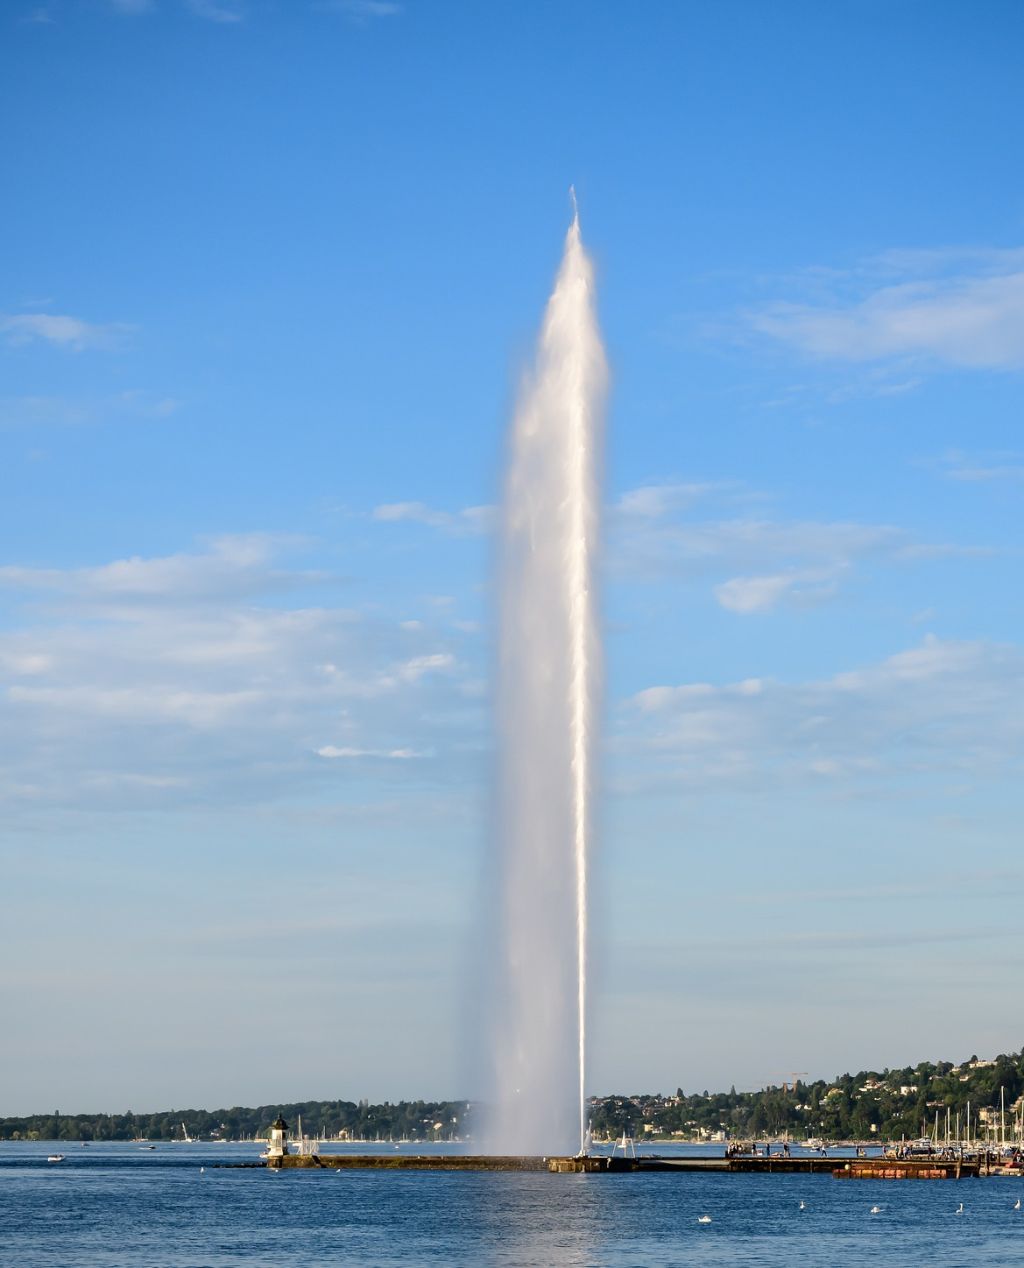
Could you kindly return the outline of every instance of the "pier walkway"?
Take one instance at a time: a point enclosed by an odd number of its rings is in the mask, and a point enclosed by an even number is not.
[[[442,1156],[401,1154],[313,1154],[283,1156],[268,1160],[266,1165],[273,1169],[353,1169],[585,1173],[689,1172],[725,1174],[826,1174],[839,1178],[932,1179],[977,1177],[981,1166],[974,1160],[866,1158],[758,1156],[706,1157],[679,1157],[648,1155],[627,1158],[592,1155],[569,1157],[454,1155]]]

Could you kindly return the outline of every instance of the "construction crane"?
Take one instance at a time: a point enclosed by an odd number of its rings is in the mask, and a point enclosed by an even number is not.
[[[794,1072],[790,1071],[775,1075],[774,1077],[781,1077],[784,1079],[781,1085],[783,1093],[793,1090],[795,1091],[796,1083],[799,1078],[808,1074],[806,1071]]]

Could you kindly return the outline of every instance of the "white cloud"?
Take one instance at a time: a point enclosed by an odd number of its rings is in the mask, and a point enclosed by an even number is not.
[[[667,481],[640,486],[623,492],[609,510],[612,518],[635,522],[660,519],[689,509],[702,499],[733,486],[725,483]],[[373,509],[372,518],[379,522],[415,522],[457,535],[468,535],[492,531],[496,524],[497,508],[487,505],[473,506],[454,511],[441,510],[418,500],[378,505]]]
[[[837,576],[844,565],[837,565],[831,570],[792,570],[776,575],[744,577],[735,577],[715,587],[714,594],[720,605],[730,611],[745,615],[768,611],[785,599],[803,606],[810,606],[832,597],[837,591]]]
[[[111,719],[123,722],[178,722],[189,728],[204,730],[218,727],[246,712],[254,713],[267,699],[266,694],[257,689],[231,691],[187,690],[172,686],[143,686],[138,684],[130,687],[104,686],[41,687],[13,685],[7,689],[7,699],[13,704],[55,711],[65,720],[71,714],[98,721]]]
[[[205,552],[152,558],[132,557],[97,566],[74,569],[43,569],[9,565],[0,567],[0,585],[22,591],[51,592],[85,601],[169,599],[178,602],[200,599],[217,599],[325,580],[325,574],[314,572],[280,572],[271,565],[284,550],[298,546],[298,539],[272,534],[225,535],[212,541]]]
[[[747,315],[753,329],[790,345],[811,357],[847,361],[868,361],[895,358],[922,358],[964,367],[1016,370],[1024,366],[1024,260],[1021,252],[967,254],[893,252],[868,267],[868,292],[851,298],[841,294],[825,302],[777,302]],[[871,269],[902,269],[914,274],[908,281],[873,280]],[[919,277],[926,268],[945,271],[939,276]],[[961,265],[961,272],[949,273],[952,262]],[[963,265],[972,263],[973,269],[965,272]]]
[[[346,759],[369,758],[392,760],[407,760],[426,756],[426,754],[409,748],[386,750],[369,749],[354,747],[339,747],[332,745],[326,745],[316,750],[319,756],[331,759]]]
[[[443,783],[465,777],[460,754],[480,741],[484,708],[465,688],[474,681],[436,631],[348,608],[275,606],[259,602],[263,594],[283,595],[322,574],[282,567],[277,555],[302,543],[256,533],[219,538],[204,552],[122,560],[69,570],[9,566],[0,571],[0,583],[34,600],[21,623],[0,629],[0,708],[8,725],[0,730],[0,802],[32,808],[258,804],[328,778],[326,757],[375,759],[350,770],[363,788],[403,762],[431,756],[431,779]],[[331,788],[348,768],[343,761],[335,765]]]
[[[884,276],[888,274],[896,278],[970,275],[975,276],[998,276],[1024,269],[1024,248],[1001,248],[974,246],[932,248],[892,248],[877,254],[866,261],[862,271],[866,276]],[[836,276],[841,279],[846,275],[837,270]]]
[[[53,659],[49,656],[33,651],[28,647],[18,648],[15,639],[9,637],[7,645],[0,654],[0,669],[13,676],[25,677],[48,673],[53,667]]]
[[[746,517],[713,520],[666,517],[621,517],[609,527],[609,566],[613,576],[633,583],[671,578],[693,581],[711,578],[716,601],[726,609],[742,614],[768,610],[781,602],[807,607],[828,600],[837,592],[840,579],[857,564],[873,559],[896,562],[914,543],[896,526],[837,521],[785,521]]]
[[[720,686],[704,683],[651,687],[634,695],[618,719],[615,749],[623,769],[634,769],[637,781],[701,788],[707,782],[749,782],[767,778],[827,780],[849,786],[866,780],[913,779],[935,775],[972,779],[1021,768],[1024,737],[1024,653],[1019,647],[980,642],[943,641],[932,637],[873,666],[842,672],[820,682],[790,683],[759,679]]]
[[[157,394],[139,389],[121,391],[113,400],[114,407],[140,416],[156,418],[167,418],[174,414],[181,406],[181,401],[165,394]]]
[[[74,397],[43,395],[0,397],[0,427],[75,426],[100,423],[114,420],[165,419],[177,412],[182,403],[172,396],[140,389],[127,389],[108,396],[94,397]]]
[[[970,674],[984,667],[994,653],[984,643],[943,641],[929,634],[920,646],[894,655],[877,667],[839,674],[832,681],[832,685],[841,691],[859,691],[871,687],[882,688],[908,682],[918,683],[941,678],[953,678]]]
[[[608,522],[607,557],[611,577],[631,585],[672,580],[709,585],[718,605],[738,615],[765,613],[781,607],[808,609],[830,601],[838,595],[841,584],[859,568],[871,565],[904,566],[941,558],[966,558],[992,553],[987,548],[915,541],[899,526],[845,521],[784,520],[751,513],[743,504],[765,500],[738,485],[718,482],[669,482],[642,486],[621,495]],[[713,513],[725,509],[748,511],[714,519]]]
[[[403,681],[414,682],[428,673],[435,671],[444,671],[449,670],[455,665],[455,657],[448,653],[435,653],[412,658],[399,667],[399,676]]]
[[[842,558],[887,550],[905,541],[907,536],[895,526],[865,524],[843,521],[785,521],[745,518],[667,524],[654,532],[628,538],[633,543],[640,542],[656,548],[656,553],[671,555],[678,564],[704,560],[775,561],[788,555],[809,558]]]
[[[882,398],[906,395],[917,390],[924,381],[920,375],[909,378],[893,378],[891,368],[871,367],[857,376],[854,380],[832,388],[825,393],[824,399],[827,404],[834,405],[862,398]]]
[[[240,0],[206,0],[188,0],[189,7],[195,15],[204,19],[221,24],[240,23],[244,18],[244,8]]]
[[[396,16],[402,13],[404,6],[394,0],[319,0],[315,7],[321,10],[336,12],[344,15],[354,22],[362,24],[371,20]]]
[[[690,518],[696,507],[706,510],[763,500],[729,481],[667,481],[649,483],[624,491],[609,508],[606,559],[612,577],[630,582],[722,578],[711,583],[715,599],[724,609],[743,615],[769,611],[781,605],[809,608],[826,602],[838,595],[841,579],[859,563],[872,559],[894,564],[988,553],[982,548],[965,548],[944,543],[915,543],[905,531],[893,525],[835,521],[786,521],[742,514],[726,518]],[[494,507],[474,507],[455,512],[439,510],[419,501],[378,505],[371,514],[377,522],[416,522],[455,536],[491,530],[495,519]]]
[[[772,608],[795,583],[795,574],[741,578],[734,578],[715,587],[715,594],[720,604],[728,610],[743,614],[758,612]]]
[[[403,502],[379,505],[373,509],[372,518],[380,522],[415,522],[458,535],[469,535],[483,533],[490,529],[493,518],[493,508],[486,506],[474,506],[451,512],[435,509],[421,502]]]
[[[645,519],[658,519],[670,513],[688,509],[706,496],[728,486],[721,484],[670,482],[640,486],[623,493],[613,507],[613,512],[623,516]]]
[[[8,344],[21,345],[38,340],[75,351],[117,348],[122,342],[132,327],[115,323],[103,325],[90,323],[71,316],[35,312],[37,313],[0,314],[0,333],[5,334]]]
[[[1024,453],[1013,451],[998,451],[972,455],[954,449],[943,455],[939,462],[939,466],[948,478],[964,483],[1008,482],[1013,483],[1024,481]]]

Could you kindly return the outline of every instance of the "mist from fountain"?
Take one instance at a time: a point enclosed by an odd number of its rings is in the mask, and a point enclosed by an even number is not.
[[[607,370],[596,317],[593,267],[583,247],[574,196],[574,215],[540,335],[534,369],[523,389],[512,425],[501,522],[499,645],[497,704],[499,763],[497,803],[499,950],[493,1033],[493,1111],[486,1139],[489,1152],[529,1154],[569,1153],[586,1146],[588,869],[592,838],[595,729],[602,672],[595,595],[599,521],[599,476]]]

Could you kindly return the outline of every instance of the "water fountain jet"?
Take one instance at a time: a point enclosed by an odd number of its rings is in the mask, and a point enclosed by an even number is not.
[[[573,218],[539,338],[535,366],[522,391],[511,428],[501,524],[499,655],[497,706],[499,740],[498,823],[501,956],[493,1043],[494,1111],[487,1142],[494,1151],[525,1154],[585,1151],[587,1144],[586,1098],[588,873],[591,844],[595,730],[601,672],[595,589],[599,520],[599,472],[607,372],[596,318],[593,268],[582,244],[575,194],[572,190]]]

